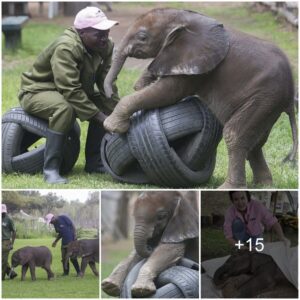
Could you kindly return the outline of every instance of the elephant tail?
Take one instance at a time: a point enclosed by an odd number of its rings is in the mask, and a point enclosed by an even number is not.
[[[289,153],[285,158],[283,161],[284,163],[287,162],[292,162],[294,166],[296,162],[296,158],[298,147],[298,133],[295,115],[295,105],[299,106],[298,105],[298,100],[295,100],[294,102],[293,100],[286,111],[287,114],[289,118],[292,134],[293,144],[292,148]]]

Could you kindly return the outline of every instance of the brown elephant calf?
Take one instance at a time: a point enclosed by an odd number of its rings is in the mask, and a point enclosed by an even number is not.
[[[134,297],[146,297],[156,292],[156,287],[154,283],[155,278],[163,271],[176,264],[177,261],[184,256],[198,262],[199,246],[199,218],[197,210],[190,203],[181,193],[174,191],[166,192],[146,192],[141,194],[137,199],[134,205],[134,216],[135,220],[134,239],[134,244],[135,248],[127,258],[118,264],[109,277],[102,281],[102,289],[108,294],[114,296],[119,296],[122,287],[127,274],[136,263],[144,258],[148,258],[146,262],[140,270],[136,281],[133,285],[131,290]]]
[[[81,257],[82,258],[81,265],[81,277],[83,277],[88,263],[96,277],[97,276],[99,275],[97,270],[96,267],[96,262],[100,263],[99,262],[99,239],[83,239],[81,240],[76,240],[69,243],[67,247],[67,252],[65,262],[66,263],[68,262],[69,258]]]
[[[24,281],[27,270],[30,268],[31,278],[34,282],[36,280],[35,271],[35,267],[42,267],[47,272],[48,280],[49,280],[55,276],[51,270],[52,256],[51,252],[48,248],[44,246],[34,247],[28,246],[21,248],[14,252],[12,256],[11,261],[12,269],[18,266],[18,265],[22,265],[22,271],[21,280]]]

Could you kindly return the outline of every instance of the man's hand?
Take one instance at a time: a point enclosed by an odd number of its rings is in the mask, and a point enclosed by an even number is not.
[[[99,112],[90,119],[90,121],[93,121],[98,123],[103,124],[104,120],[108,117],[105,114],[99,111]]]
[[[57,241],[55,241],[52,243],[52,247],[55,248],[57,243]]]

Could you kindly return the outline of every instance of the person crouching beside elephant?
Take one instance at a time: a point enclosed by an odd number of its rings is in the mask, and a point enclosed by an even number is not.
[[[21,107],[28,113],[49,121],[49,128],[46,135],[46,144],[44,154],[44,164],[43,168],[44,180],[51,184],[67,184],[67,179],[60,176],[60,168],[66,139],[66,135],[74,123],[76,118],[89,122],[85,152],[86,163],[84,168],[87,173],[105,173],[100,154],[100,144],[105,132],[103,125],[106,115],[110,114],[119,99],[116,85],[114,85],[114,95],[109,101],[105,96],[103,88],[103,81],[110,67],[114,45],[109,36],[110,28],[117,24],[117,21],[108,20],[104,13],[98,7],[86,7],[78,12],[75,18],[73,27],[66,29],[63,34],[52,42],[37,58],[29,70],[22,73],[19,97]]]
[[[3,203],[1,207],[2,219],[2,272],[2,280],[5,280],[5,275],[9,276],[10,279],[14,279],[17,275],[13,270],[11,270],[8,260],[9,256],[9,252],[13,249],[14,242],[16,237],[16,229],[13,220],[8,216],[7,211],[7,206]]]
[[[249,191],[230,191],[229,196],[232,204],[225,213],[224,232],[227,241],[234,247],[240,241],[246,244],[242,247],[250,246],[245,242],[251,239],[252,246],[256,246],[256,240],[263,237],[263,229],[262,225],[269,230],[273,230],[281,241],[282,241],[288,246],[290,245],[290,241],[286,238],[278,221],[265,206],[258,201],[252,198]]]
[[[131,290],[134,297],[146,297],[156,292],[154,280],[161,272],[173,265],[182,257],[186,257],[198,262],[199,236],[199,216],[197,211],[191,206],[189,201],[180,193],[175,191],[163,192],[143,192],[137,199],[134,205],[134,216],[135,220],[134,239],[134,249],[128,257],[117,265],[108,278],[102,280],[102,289],[108,294],[114,296],[119,296],[124,281],[127,274],[135,264],[144,258],[148,258],[146,262],[140,270],[137,279],[133,285]]]
[[[54,225],[55,230],[58,234],[56,240],[52,243],[52,247],[56,247],[57,242],[62,239],[61,245],[61,249],[63,272],[62,276],[66,276],[69,275],[69,262],[66,262],[67,248],[69,243],[76,240],[76,230],[74,225],[70,218],[65,215],[54,216],[51,212],[45,216],[45,220],[48,226],[50,224]],[[77,277],[81,277],[81,273],[77,259],[78,258],[70,258],[71,261],[77,273]]]

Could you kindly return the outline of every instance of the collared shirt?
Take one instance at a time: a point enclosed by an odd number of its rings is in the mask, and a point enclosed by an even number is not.
[[[245,215],[243,215],[238,211],[234,205],[228,208],[225,215],[224,230],[225,237],[228,239],[233,238],[232,227],[232,223],[237,217],[245,224],[247,233],[251,236],[255,236],[261,234],[263,230],[262,224],[269,230],[276,222],[278,222],[277,218],[273,216],[269,210],[262,204],[259,201],[251,199],[251,201],[247,203],[247,209]]]
[[[54,41],[45,49],[41,53],[37,58],[29,71],[23,73],[21,77],[21,90],[29,92],[36,93],[43,91],[55,90],[62,94],[66,100],[72,105],[78,118],[82,121],[88,120],[98,112],[99,110],[91,99],[95,93],[99,93],[101,97],[105,97],[103,86],[104,80],[111,64],[114,43],[109,39],[106,47],[96,52],[89,53],[83,44],[79,35],[74,27],[65,30],[63,34]],[[117,88],[114,84],[114,91],[113,100],[118,100]],[[98,90],[94,89],[96,84]]]
[[[68,244],[70,242],[75,240],[75,237],[74,226],[70,218],[65,215],[60,215],[59,217],[58,215],[56,222],[53,224],[56,232],[57,232],[62,239],[62,244],[63,246]]]
[[[12,232],[15,232],[16,230],[14,223],[11,218],[7,215],[3,218],[2,219],[2,240],[10,240],[12,237]]]

